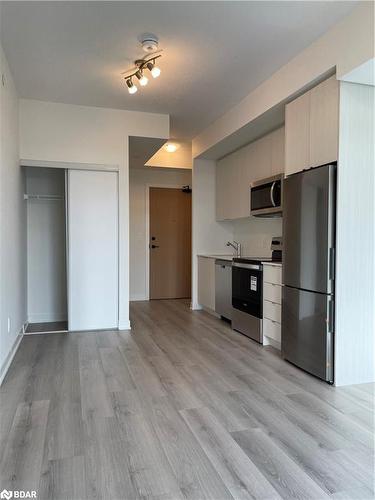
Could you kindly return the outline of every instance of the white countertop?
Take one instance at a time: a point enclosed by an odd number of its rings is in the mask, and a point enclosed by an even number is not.
[[[222,254],[224,255],[218,254],[198,254],[198,257],[202,257],[216,259],[231,261],[232,261],[235,256],[234,255]]]
[[[198,257],[202,257],[216,259],[231,261],[232,261],[235,256],[234,255],[222,254],[198,254]],[[263,265],[275,266],[279,267],[283,266],[281,262],[277,262],[261,261]]]

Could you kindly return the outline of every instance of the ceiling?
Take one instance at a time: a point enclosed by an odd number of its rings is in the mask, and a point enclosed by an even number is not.
[[[1,2],[1,39],[20,97],[78,104],[171,114],[171,136],[177,139],[191,139],[243,98],[253,89],[352,10],[357,3],[348,1],[254,2],[241,1],[205,2],[184,1],[164,2],[81,2],[77,1],[55,2]],[[159,35],[163,56],[160,61],[162,75],[134,95],[128,95],[121,73],[132,66],[132,61],[143,54],[136,38],[145,31]]]

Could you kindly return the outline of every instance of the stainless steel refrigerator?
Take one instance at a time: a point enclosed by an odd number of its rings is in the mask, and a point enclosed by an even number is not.
[[[282,307],[282,354],[285,359],[312,374],[328,382],[333,383],[334,302],[335,256],[335,211],[336,165],[327,165],[292,175],[284,180],[283,191],[283,278]]]

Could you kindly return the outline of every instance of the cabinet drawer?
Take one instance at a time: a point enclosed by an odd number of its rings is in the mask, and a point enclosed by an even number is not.
[[[281,324],[277,322],[264,318],[263,321],[263,335],[268,337],[278,342],[281,342]]]
[[[263,299],[268,301],[278,303],[276,304],[281,304],[281,285],[274,284],[268,283],[264,283],[263,286]]]
[[[264,299],[263,304],[263,317],[271,320],[276,321],[281,324],[281,304],[270,302]]]
[[[281,266],[280,266],[263,265],[263,278],[264,282],[266,282],[281,285],[282,283],[282,270]]]

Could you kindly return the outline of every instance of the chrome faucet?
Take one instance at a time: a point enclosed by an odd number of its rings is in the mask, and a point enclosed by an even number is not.
[[[226,246],[230,247],[228,246],[232,246],[236,253],[236,257],[241,257],[241,244],[235,241],[232,242],[228,241],[226,245]]]

